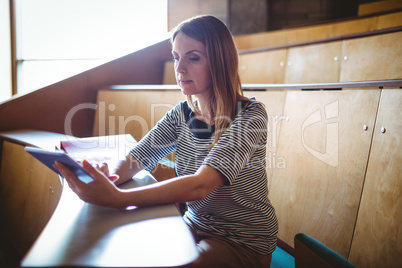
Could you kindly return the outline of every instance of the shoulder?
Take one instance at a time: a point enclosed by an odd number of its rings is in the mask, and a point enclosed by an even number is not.
[[[246,104],[244,108],[240,114],[241,116],[250,117],[258,116],[262,118],[262,119],[266,119],[268,117],[265,105],[261,102],[255,99],[256,98],[251,98],[249,102]]]
[[[259,129],[263,129],[267,128],[268,124],[268,116],[267,112],[263,103],[254,99],[250,100],[235,118],[233,122],[233,126],[238,126],[242,128]]]
[[[181,101],[172,107],[166,114],[166,116],[171,117],[177,117],[188,112],[189,109],[190,111],[189,105],[188,107],[187,101]]]

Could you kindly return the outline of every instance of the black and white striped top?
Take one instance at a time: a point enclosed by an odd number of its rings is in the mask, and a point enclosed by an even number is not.
[[[220,236],[252,249],[261,254],[271,254],[275,248],[278,225],[274,209],[269,201],[266,170],[267,115],[264,106],[259,102],[253,101],[242,110],[231,123],[230,128],[226,130],[211,150],[207,149],[214,139],[215,131],[214,127],[196,119],[185,100],[170,110],[157,124],[137,145],[130,153],[135,158],[149,171],[164,157],[176,149],[175,168],[178,176],[194,174],[201,164],[209,165],[223,174],[227,178],[227,183],[219,187],[212,192],[203,200],[188,202],[188,210],[185,214],[195,225],[200,230]]]

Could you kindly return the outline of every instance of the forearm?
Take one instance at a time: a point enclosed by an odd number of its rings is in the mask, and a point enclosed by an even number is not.
[[[171,203],[185,202],[189,201],[202,199],[202,197],[197,190],[197,188],[189,182],[190,178],[186,177],[177,177],[157,183],[145,186],[132,189],[125,190],[121,190],[120,199],[122,207],[133,206],[140,206],[138,207],[147,206],[158,205],[162,204]]]
[[[218,172],[209,167],[204,166],[196,174],[174,178],[157,183],[142,187],[121,191],[119,200],[120,200],[122,207],[133,206],[146,206],[170,203],[185,202],[199,200],[203,199],[211,192],[225,182],[225,178]]]
[[[204,165],[193,175],[179,177],[142,187],[135,188],[127,190],[119,189],[101,169],[94,167],[86,161],[83,161],[83,168],[95,179],[90,183],[86,184],[82,182],[65,166],[57,161],[53,167],[59,170],[70,186],[73,190],[83,201],[97,205],[118,208],[124,208],[130,206],[147,206],[170,203],[183,202],[203,199],[207,195],[226,181],[225,177],[213,168]],[[141,165],[129,167],[130,160],[121,165],[120,171],[122,176],[119,180],[123,182],[122,178],[131,178],[136,171],[142,168]]]

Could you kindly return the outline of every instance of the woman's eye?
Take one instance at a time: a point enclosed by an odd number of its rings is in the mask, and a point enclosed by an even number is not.
[[[200,59],[198,58],[188,58],[192,61],[198,61]]]
[[[174,57],[173,56],[172,61],[178,61],[179,60],[178,57]]]

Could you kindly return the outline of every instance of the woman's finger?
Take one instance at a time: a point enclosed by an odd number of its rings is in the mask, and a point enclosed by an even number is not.
[[[110,180],[110,176],[109,175],[104,173],[103,171],[98,168],[93,166],[86,160],[84,160],[82,164],[83,164],[83,168],[96,180],[97,178],[101,178],[99,176],[103,177],[104,178],[109,178]]]
[[[95,178],[96,176],[100,174],[100,172],[86,160],[83,160],[82,165],[85,170],[93,177]]]

